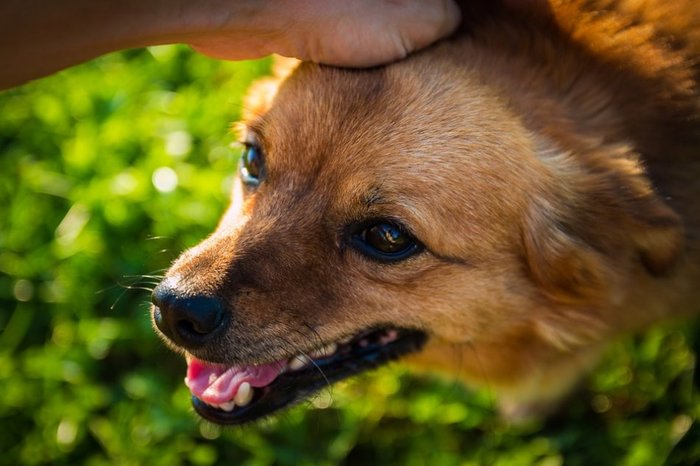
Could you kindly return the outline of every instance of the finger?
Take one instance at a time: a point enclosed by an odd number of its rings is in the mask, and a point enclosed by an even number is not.
[[[304,43],[306,58],[320,63],[348,67],[368,67],[384,64],[403,58],[410,53],[425,47],[453,32],[460,24],[460,10],[452,0],[387,0],[383,1],[367,0],[354,3],[354,11],[340,21],[335,21],[333,34],[318,35],[319,30],[314,30]]]

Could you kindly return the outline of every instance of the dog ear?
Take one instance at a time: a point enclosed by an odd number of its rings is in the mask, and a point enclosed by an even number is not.
[[[531,276],[545,295],[556,301],[569,303],[584,300],[595,302],[602,301],[608,294],[609,283],[613,276],[613,271],[608,268],[603,254],[595,249],[576,234],[551,210],[539,204],[531,206],[526,216],[523,238],[525,257]]]
[[[552,184],[548,197],[543,194],[534,200],[525,216],[523,235],[525,258],[533,278],[549,297],[561,302],[574,302],[584,300],[592,304],[609,298],[617,280],[621,280],[637,268],[653,276],[660,276],[670,273],[683,252],[684,233],[681,219],[661,198],[653,189],[637,158],[625,150],[614,150],[584,155],[586,166],[577,165],[572,169],[574,157],[558,157],[557,164],[567,163],[566,176],[555,177],[558,185]]]
[[[681,218],[657,195],[653,193],[638,201],[632,214],[631,237],[638,250],[641,261],[648,272],[654,276],[663,276],[669,274],[682,255],[685,244],[684,230]]]

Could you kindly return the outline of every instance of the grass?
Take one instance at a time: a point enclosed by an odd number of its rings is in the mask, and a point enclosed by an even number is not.
[[[238,119],[241,97],[252,80],[268,71],[269,61],[229,63],[210,60],[180,47],[168,46],[113,54],[0,95],[0,465],[208,465],[212,464],[273,465],[391,464],[404,465],[688,465],[700,463],[700,433],[695,362],[700,343],[697,324],[675,324],[619,341],[559,418],[514,429],[498,420],[489,391],[470,392],[450,381],[417,378],[396,367],[385,368],[340,385],[274,419],[250,427],[223,429],[198,421],[189,406],[189,395],[182,382],[185,362],[164,348],[149,326],[148,291],[180,250],[196,243],[212,229],[225,206],[240,151],[230,146],[229,123]]]

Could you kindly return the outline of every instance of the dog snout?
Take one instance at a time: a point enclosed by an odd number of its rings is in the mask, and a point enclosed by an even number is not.
[[[153,312],[153,319],[158,329],[167,337],[179,346],[188,349],[195,349],[200,348],[213,340],[226,330],[227,314],[219,299],[213,296],[184,294],[164,281],[156,287],[152,294]]]

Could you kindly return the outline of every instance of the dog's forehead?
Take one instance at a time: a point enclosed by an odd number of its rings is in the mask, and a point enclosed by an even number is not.
[[[473,224],[489,221],[486,211],[517,212],[523,207],[512,199],[526,199],[516,193],[532,181],[527,175],[534,151],[527,133],[495,93],[461,66],[432,60],[411,59],[395,65],[367,70],[348,70],[305,64],[283,84],[271,108],[258,124],[264,142],[269,172],[277,187],[286,184],[321,193],[350,209],[359,202],[399,204],[425,218],[427,210],[450,210],[444,215],[456,215]],[[499,199],[498,191],[510,193],[506,200]],[[508,201],[508,206],[493,206]]]
[[[390,66],[366,70],[352,70],[304,64],[282,85],[273,105],[260,122],[272,169],[285,170],[288,174],[318,176],[321,172],[365,168],[383,177],[404,164],[415,170],[425,170],[438,164],[461,165],[471,173],[487,172],[502,162],[509,164],[515,154],[531,151],[530,140],[498,96],[466,67],[442,60],[436,54],[416,57]]]
[[[395,132],[396,128],[387,127],[387,122],[395,121],[397,116],[388,96],[392,94],[385,69],[361,70],[343,70],[306,63],[299,67],[294,74],[283,83],[272,106],[262,119],[254,123],[254,127],[263,140],[271,168],[279,168],[299,175],[305,171],[317,174],[321,166],[349,162]]]

